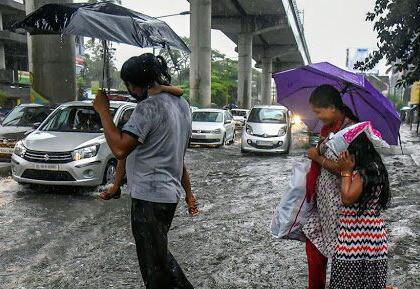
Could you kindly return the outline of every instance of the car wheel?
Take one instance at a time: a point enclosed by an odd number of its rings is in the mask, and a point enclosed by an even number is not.
[[[230,143],[230,144],[234,144],[235,143],[236,135],[236,131],[234,131],[231,142]]]
[[[288,140],[288,146],[285,152],[285,154],[289,154],[291,146],[291,137],[289,137]]]
[[[222,140],[222,144],[221,144],[216,147],[220,147],[218,148],[225,146],[226,144],[226,133],[225,133]]]
[[[108,163],[105,170],[103,180],[103,185],[106,185],[114,183],[115,179],[116,171],[116,161],[114,160],[112,160],[108,162]]]

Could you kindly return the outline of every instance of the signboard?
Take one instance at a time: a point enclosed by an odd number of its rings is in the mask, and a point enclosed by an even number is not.
[[[362,71],[354,69],[354,65],[358,62],[364,61],[374,50],[375,49],[365,48],[349,48],[345,51],[347,52],[346,59],[346,66],[350,71],[355,72],[362,72]],[[370,74],[379,74],[379,69],[377,64],[375,67],[369,70],[365,71],[363,71],[363,73]]]
[[[31,80],[30,73],[26,71],[18,71],[18,83],[20,84],[29,85],[31,84]]]
[[[420,81],[416,81],[418,82],[413,83],[411,90],[411,93],[410,104],[420,104]]]
[[[84,67],[86,63],[85,62],[84,58],[81,56],[76,56],[75,61],[76,65],[79,66]]]

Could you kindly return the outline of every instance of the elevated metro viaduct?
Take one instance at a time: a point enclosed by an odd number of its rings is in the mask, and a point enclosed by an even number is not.
[[[204,107],[210,106],[211,102],[211,28],[220,30],[237,45],[238,59],[238,103],[242,108],[251,108],[252,68],[252,58],[256,61],[258,68],[262,68],[262,104],[272,104],[272,71],[281,71],[308,64],[311,62],[295,0],[189,0],[190,4],[191,19],[190,32],[191,41],[190,96],[192,100]]]

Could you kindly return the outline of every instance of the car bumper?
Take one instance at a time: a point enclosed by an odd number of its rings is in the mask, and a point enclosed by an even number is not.
[[[48,185],[93,186],[102,185],[103,180],[104,166],[104,162],[95,158],[71,162],[69,163],[61,164],[38,163],[30,162],[16,155],[12,156],[11,166],[12,176],[14,180],[20,183]]]
[[[266,138],[255,136],[250,135],[244,132],[242,136],[241,143],[241,147],[242,151],[249,152],[267,152],[278,153],[287,152],[289,148],[290,144],[289,138],[287,134],[284,136],[278,137]]]
[[[222,134],[213,134],[193,133],[191,139],[190,143],[193,145],[222,145],[223,143],[223,139],[224,135]]]

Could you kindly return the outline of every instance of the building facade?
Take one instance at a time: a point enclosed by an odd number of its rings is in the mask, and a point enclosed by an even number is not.
[[[12,107],[21,102],[29,102],[29,90],[30,80],[28,68],[27,38],[25,34],[21,34],[11,31],[12,24],[25,17],[25,6],[23,1],[15,0],[2,0],[0,3],[0,106],[5,107]]]

